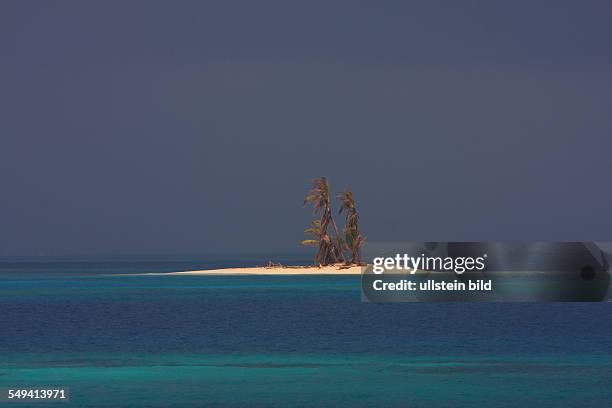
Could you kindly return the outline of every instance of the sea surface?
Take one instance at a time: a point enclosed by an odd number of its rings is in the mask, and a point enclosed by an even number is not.
[[[137,273],[267,264],[268,258],[178,257],[0,258],[0,388],[69,388],[70,402],[17,403],[13,406],[137,407],[266,406],[316,407],[321,406],[380,407],[612,407],[612,303],[362,303],[358,276],[215,277],[209,276],[144,276]],[[273,256],[275,262],[307,264],[306,258]],[[1,408],[12,404],[0,401]]]

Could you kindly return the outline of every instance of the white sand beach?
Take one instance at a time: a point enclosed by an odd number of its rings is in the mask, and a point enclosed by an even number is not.
[[[314,266],[283,266],[261,267],[230,268],[220,269],[200,270],[164,273],[155,273],[150,275],[360,275],[362,271],[362,266],[329,265],[320,267]]]

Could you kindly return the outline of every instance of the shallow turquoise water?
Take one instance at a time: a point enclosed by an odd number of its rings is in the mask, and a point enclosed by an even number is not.
[[[353,406],[399,406],[456,407],[480,405],[502,407],[520,405],[529,406],[605,406],[609,399],[612,360],[588,356],[574,356],[566,358],[505,356],[478,358],[461,356],[441,358],[380,355],[277,355],[271,354],[234,356],[175,355],[131,355],[85,356],[72,355],[69,360],[55,358],[31,356],[23,361],[12,361],[3,373],[3,382],[32,385],[69,384],[72,400],[70,406],[208,406],[217,404],[227,406],[279,405],[294,406],[348,405]]]

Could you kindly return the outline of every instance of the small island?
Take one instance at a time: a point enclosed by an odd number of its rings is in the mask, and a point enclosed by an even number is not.
[[[189,276],[200,275],[360,275],[362,270],[362,266],[355,265],[333,264],[335,265],[317,266],[264,266],[256,267],[230,268],[203,270],[163,273],[152,273],[149,275],[185,275]]]

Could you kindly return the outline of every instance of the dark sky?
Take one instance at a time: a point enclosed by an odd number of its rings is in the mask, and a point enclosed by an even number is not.
[[[368,240],[612,240],[612,4],[607,1],[524,1],[280,2],[183,1],[52,2],[0,1],[0,255],[53,254],[224,252],[285,252],[295,250],[312,212],[300,205],[312,178],[327,174],[335,190],[354,189]]]

